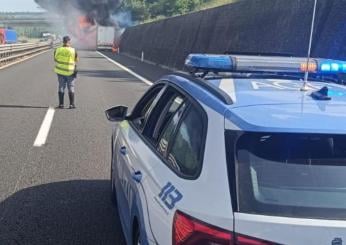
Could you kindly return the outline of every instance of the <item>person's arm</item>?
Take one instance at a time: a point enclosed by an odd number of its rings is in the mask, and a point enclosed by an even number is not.
[[[75,61],[78,62],[79,62],[79,59],[78,54],[79,53],[75,52]]]

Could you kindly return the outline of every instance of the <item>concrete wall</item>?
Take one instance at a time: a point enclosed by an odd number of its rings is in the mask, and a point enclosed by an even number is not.
[[[135,26],[127,29],[123,35],[120,47],[121,51],[140,58],[142,50],[146,59],[155,63],[175,68],[182,69],[184,60],[189,53],[196,52],[208,53],[243,52],[287,53],[299,56],[305,56],[307,52],[313,5],[313,0],[240,0],[239,2],[212,9],[151,23]],[[319,0],[312,55],[318,57],[346,59],[346,0]]]

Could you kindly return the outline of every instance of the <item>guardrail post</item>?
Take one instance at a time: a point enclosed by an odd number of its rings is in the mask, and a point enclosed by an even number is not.
[[[141,61],[144,62],[144,52],[142,50],[141,57]]]

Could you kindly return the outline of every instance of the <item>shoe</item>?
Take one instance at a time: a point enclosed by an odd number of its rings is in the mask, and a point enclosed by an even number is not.
[[[71,105],[70,104],[69,109],[76,109],[76,106],[75,105]]]
[[[60,109],[64,109],[64,105],[60,105],[56,108]]]

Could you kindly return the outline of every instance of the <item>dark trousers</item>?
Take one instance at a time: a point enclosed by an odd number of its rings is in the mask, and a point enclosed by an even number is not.
[[[58,73],[58,83],[59,81],[58,92],[63,94],[67,86],[68,90],[69,93],[74,93],[75,91],[75,77],[73,76],[67,76],[59,75]]]

